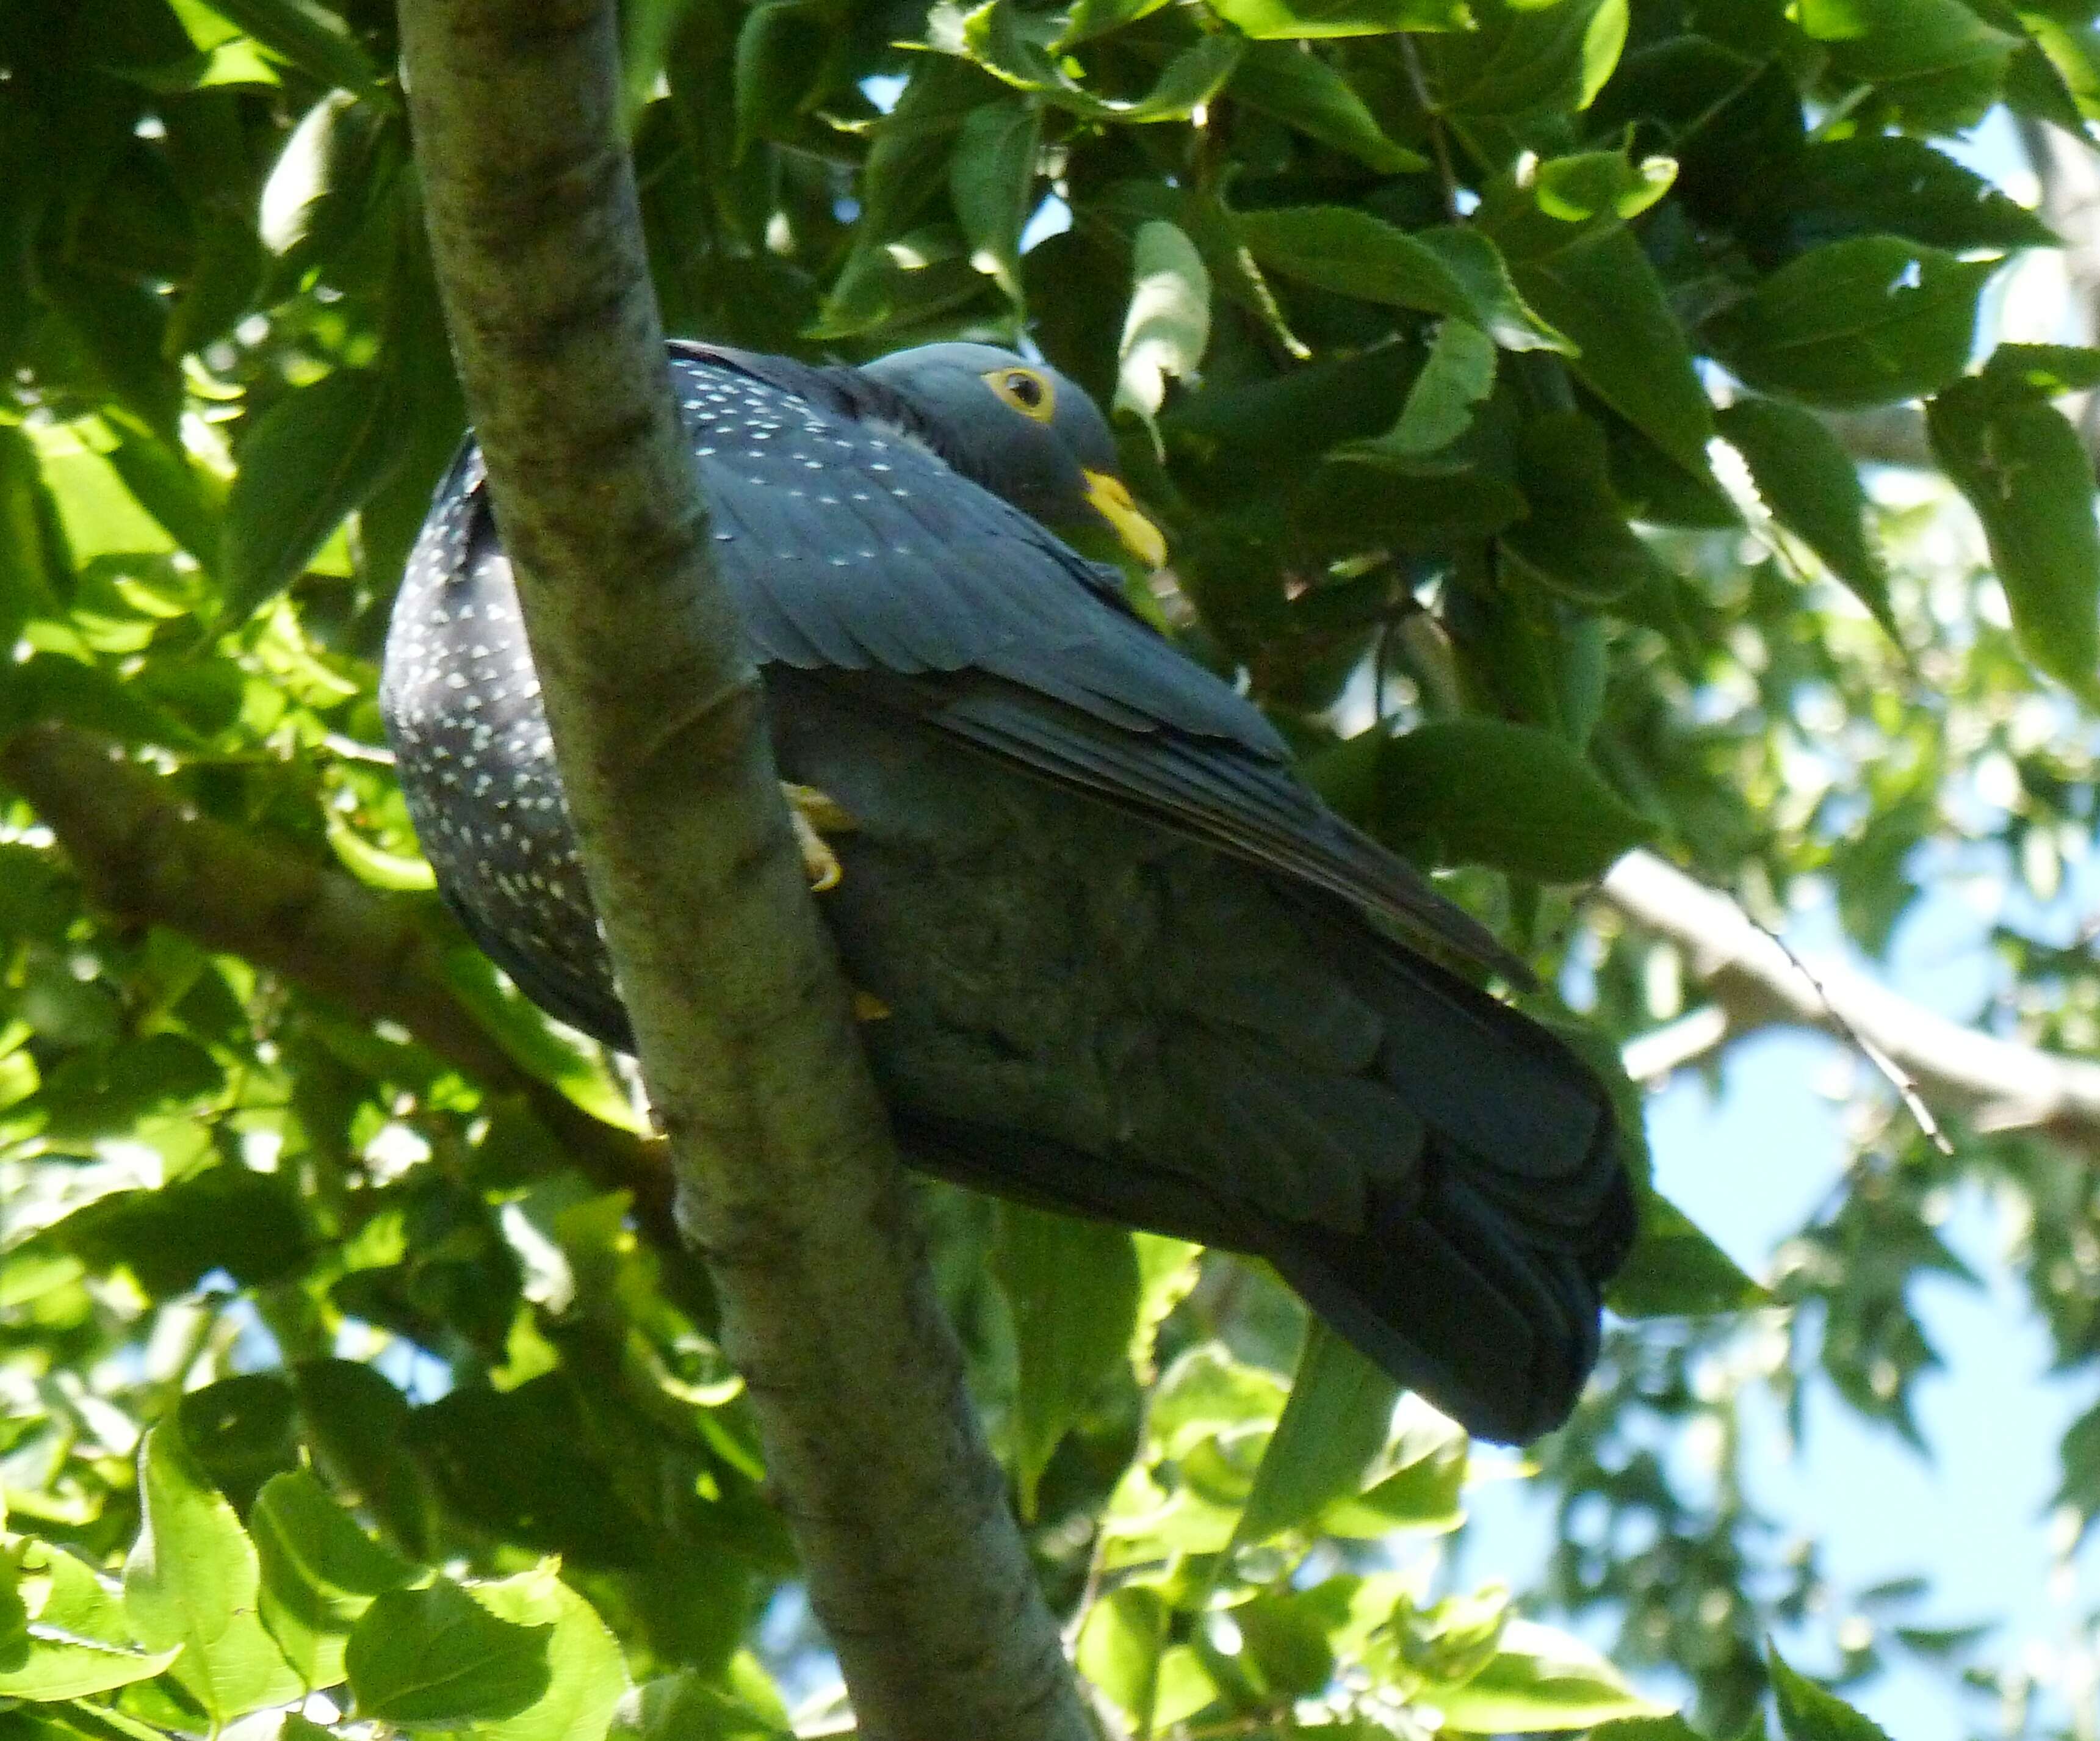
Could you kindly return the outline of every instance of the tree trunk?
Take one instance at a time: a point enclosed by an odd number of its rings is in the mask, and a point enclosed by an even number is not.
[[[588,877],[679,1179],[681,1220],[716,1279],[726,1350],[748,1380],[774,1486],[801,1549],[812,1601],[840,1658],[862,1736],[892,1741],[1082,1741],[1092,1733],[965,1390],[958,1346],[935,1301],[890,1137],[775,781],[760,687],[729,598],[708,565],[705,508],[677,417],[645,258],[632,168],[619,132],[615,9],[610,0],[400,0],[405,71],[435,262],[464,384],[519,593]]]

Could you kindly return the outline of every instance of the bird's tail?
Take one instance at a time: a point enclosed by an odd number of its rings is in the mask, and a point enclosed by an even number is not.
[[[1540,1025],[1410,952],[1364,947],[1361,928],[1330,943],[1334,966],[1384,1019],[1385,1036],[1374,1074],[1422,1124],[1419,1164],[1390,1183],[1371,1176],[1362,1231],[1341,1232],[1318,1221],[1282,1225],[1265,1254],[1321,1315],[1374,1359],[1480,1435],[1524,1442],[1562,1423],[1597,1359],[1602,1288],[1626,1259],[1636,1228],[1633,1192],[1619,1156],[1617,1125],[1606,1089],[1564,1045]]]

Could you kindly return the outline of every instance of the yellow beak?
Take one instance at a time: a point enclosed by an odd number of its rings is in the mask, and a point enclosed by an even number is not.
[[[1127,550],[1150,570],[1163,566],[1168,551],[1162,531],[1137,507],[1124,484],[1116,477],[1101,471],[1085,471],[1088,502],[1114,531]]]

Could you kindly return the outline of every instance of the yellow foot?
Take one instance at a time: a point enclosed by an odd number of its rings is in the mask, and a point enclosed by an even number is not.
[[[816,789],[784,781],[781,783],[812,890],[821,893],[838,885],[843,874],[840,861],[823,838],[823,833],[850,832],[858,825],[854,816],[829,795]]]
[[[889,1018],[893,1013],[889,1006],[870,992],[857,988],[852,993],[853,1012],[856,1020],[862,1023],[870,1023]]]

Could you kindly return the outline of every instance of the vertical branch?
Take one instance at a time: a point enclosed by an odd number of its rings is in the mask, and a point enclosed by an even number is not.
[[[963,1385],[959,1348],[934,1300],[888,1132],[775,782],[761,688],[728,596],[708,563],[706,511],[676,413],[646,263],[633,175],[621,140],[613,0],[400,0],[407,77],[435,261],[461,369],[521,598],[588,876],[680,1178],[682,1221],[715,1276],[726,1348],[748,1379],[774,1486],[803,1553],[810,1593],[845,1670],[862,1735],[885,1741],[1083,1741],[1088,1723]]]

